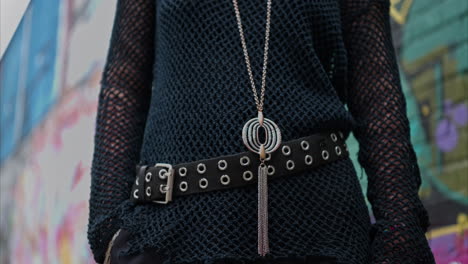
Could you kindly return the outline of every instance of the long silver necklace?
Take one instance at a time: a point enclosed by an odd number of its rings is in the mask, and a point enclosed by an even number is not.
[[[279,127],[271,120],[263,117],[263,105],[267,64],[268,54],[268,48],[270,25],[270,20],[271,0],[267,0],[267,11],[265,41],[263,68],[261,95],[260,102],[258,99],[247,50],[244,36],[242,26],[237,0],[233,0],[238,27],[247,68],[250,79],[255,100],[257,106],[258,116],[247,121],[244,126],[242,132],[242,136],[244,144],[250,151],[259,154],[260,163],[258,169],[258,253],[264,257],[269,251],[268,230],[268,201],[267,178],[267,173],[266,156],[278,148],[281,142],[281,133]],[[261,142],[258,134],[260,128],[264,128],[265,136],[264,142]]]

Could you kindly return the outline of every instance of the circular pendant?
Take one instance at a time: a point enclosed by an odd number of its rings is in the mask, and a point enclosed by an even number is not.
[[[281,142],[281,133],[279,128],[274,122],[267,118],[263,118],[263,123],[264,124],[260,125],[259,117],[256,117],[249,120],[244,126],[242,132],[242,136],[244,144],[249,150],[254,152],[260,154],[261,145],[264,144],[265,150],[266,153],[270,153],[276,150],[280,146]],[[261,142],[258,133],[261,126],[265,129],[265,142]]]

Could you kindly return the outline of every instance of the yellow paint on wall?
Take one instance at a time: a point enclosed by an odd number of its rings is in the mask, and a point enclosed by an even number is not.
[[[409,12],[413,0],[391,0],[390,13],[391,17],[398,23],[403,25],[406,21],[407,16]],[[398,7],[397,5],[399,5],[399,9]]]
[[[429,239],[433,239],[442,236],[453,234],[462,235],[466,232],[468,232],[468,215],[464,214],[465,213],[460,213],[457,217],[457,224],[444,227],[432,230],[428,232],[427,231],[426,237]]]

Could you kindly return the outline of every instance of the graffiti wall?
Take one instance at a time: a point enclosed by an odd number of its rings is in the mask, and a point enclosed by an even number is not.
[[[2,166],[0,263],[94,263],[86,238],[90,176],[90,168],[93,146],[94,125],[97,105],[99,82],[110,37],[116,1],[69,0],[63,1],[33,0],[27,10],[1,64],[2,98]]]
[[[431,246],[439,263],[468,263],[468,63],[468,1],[446,0],[447,1],[432,0],[416,1],[406,0],[394,5],[393,14],[396,23],[394,28],[403,77],[408,93],[408,102],[411,118],[413,138],[424,179],[424,184],[421,195],[429,211],[433,230],[427,234],[431,241]]]
[[[0,64],[1,104],[0,158],[1,162],[0,209],[0,263],[94,263],[86,239],[92,146],[100,77],[110,38],[116,1],[82,0],[32,0]],[[468,263],[468,29],[468,0],[392,0],[391,7],[393,37],[399,60],[402,84],[406,97],[412,137],[423,179],[420,195],[430,214],[431,226],[427,236],[439,264]],[[367,183],[366,176],[355,158],[359,146],[353,136],[347,142],[365,193]]]

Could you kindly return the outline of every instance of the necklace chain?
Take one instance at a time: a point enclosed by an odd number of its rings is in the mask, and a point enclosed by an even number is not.
[[[261,96],[259,101],[250,64],[249,56],[248,54],[240,16],[239,8],[238,7],[237,0],[233,0],[233,2],[237,19],[238,27],[240,35],[245,59],[247,68],[251,83],[258,112],[263,112],[263,105],[265,90],[265,83],[267,66],[268,52],[268,48],[270,28],[270,20],[271,0],[267,0],[267,14],[265,36],[264,56],[263,67],[262,79],[261,90]]]
[[[265,256],[269,252],[268,223],[268,214],[267,167],[265,164],[266,154],[275,151],[279,146],[281,142],[281,133],[278,126],[271,120],[263,117],[263,104],[265,89],[265,84],[268,53],[268,47],[270,27],[270,18],[271,0],[268,0],[266,26],[264,54],[263,69],[261,92],[261,98],[259,102],[255,86],[244,36],[242,26],[237,0],[233,0],[240,35],[247,68],[256,102],[258,113],[258,117],[250,119],[244,126],[242,132],[242,138],[244,143],[248,149],[257,153],[260,155],[260,164],[258,168],[258,245],[258,252],[261,256]],[[264,128],[266,133],[264,142],[259,142],[258,131],[260,127]]]

